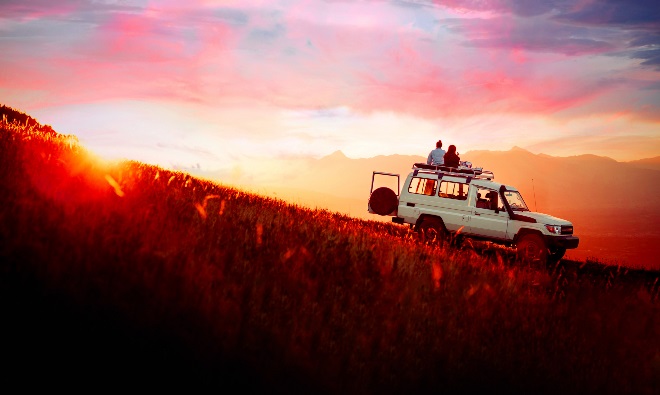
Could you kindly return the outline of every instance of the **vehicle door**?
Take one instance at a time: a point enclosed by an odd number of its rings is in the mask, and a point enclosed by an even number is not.
[[[465,232],[469,222],[471,214],[471,210],[468,204],[468,199],[469,185],[465,178],[446,176],[440,180],[437,196],[438,200],[435,210],[442,219],[447,229],[453,232],[459,231]]]
[[[470,205],[472,213],[469,223],[469,233],[474,235],[503,240],[507,238],[507,229],[509,220],[509,216],[505,209],[498,191],[483,187],[473,185],[474,192],[471,197]]]

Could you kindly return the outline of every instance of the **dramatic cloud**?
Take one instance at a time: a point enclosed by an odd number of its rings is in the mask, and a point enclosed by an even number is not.
[[[90,141],[133,153],[148,149],[151,161],[161,149],[169,164],[195,165],[193,152],[199,152],[203,166],[227,166],[230,160],[216,158],[322,155],[339,150],[358,156],[398,153],[423,154],[439,132],[465,147],[507,149],[516,144],[553,155],[577,151],[628,158],[649,154],[648,147],[656,147],[660,114],[660,7],[653,1],[451,0],[332,1],[314,0],[262,1],[167,0],[163,1],[36,0],[0,2],[0,94],[4,103],[45,118],[63,132],[81,133]],[[646,141],[618,153],[598,143],[598,135],[615,142],[634,129],[634,141]],[[155,141],[144,119],[170,137]],[[613,135],[608,123],[613,115],[626,120]],[[94,139],[95,127],[117,140]],[[150,136],[133,145],[125,136]],[[184,161],[170,160],[176,151]],[[102,128],[94,117],[103,117]],[[123,118],[118,111],[131,113]]]

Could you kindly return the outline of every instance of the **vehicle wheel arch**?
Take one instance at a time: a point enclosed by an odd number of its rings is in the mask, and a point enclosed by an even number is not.
[[[513,239],[513,243],[514,245],[519,241],[522,236],[529,234],[536,234],[542,237],[544,237],[542,233],[539,230],[526,228],[521,228],[516,234]]]
[[[442,244],[449,237],[450,233],[447,229],[441,217],[433,215],[422,215],[418,220],[416,226],[416,231],[425,242],[439,242]]]
[[[533,230],[526,230],[518,233],[514,243],[516,251],[516,256],[519,261],[530,263],[539,261],[547,265],[550,255],[550,251],[547,243],[541,232]]]
[[[423,214],[418,217],[418,218],[414,226],[414,231],[418,231],[421,224],[426,220],[428,220],[439,221],[446,231],[447,231],[446,225],[445,224],[443,220],[440,216],[429,214]]]

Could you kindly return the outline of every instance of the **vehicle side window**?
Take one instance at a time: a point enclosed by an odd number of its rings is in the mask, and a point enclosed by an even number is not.
[[[435,195],[437,180],[433,179],[423,178],[417,177],[413,177],[409,186],[408,191],[409,193],[426,195],[431,196]]]
[[[467,200],[468,185],[466,184],[447,181],[441,181],[440,186],[438,193],[438,196],[445,198],[463,200]]]
[[[498,192],[494,190],[483,188],[477,188],[477,198],[476,207],[479,208],[494,210],[497,208],[501,211],[505,210],[501,201],[500,201]]]

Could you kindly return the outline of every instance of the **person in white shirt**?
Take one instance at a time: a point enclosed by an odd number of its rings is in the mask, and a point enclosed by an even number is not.
[[[442,141],[438,140],[436,144],[436,148],[431,151],[428,156],[427,160],[427,164],[430,165],[443,165],[444,163],[444,156],[446,152],[446,151],[441,148],[442,146]]]

